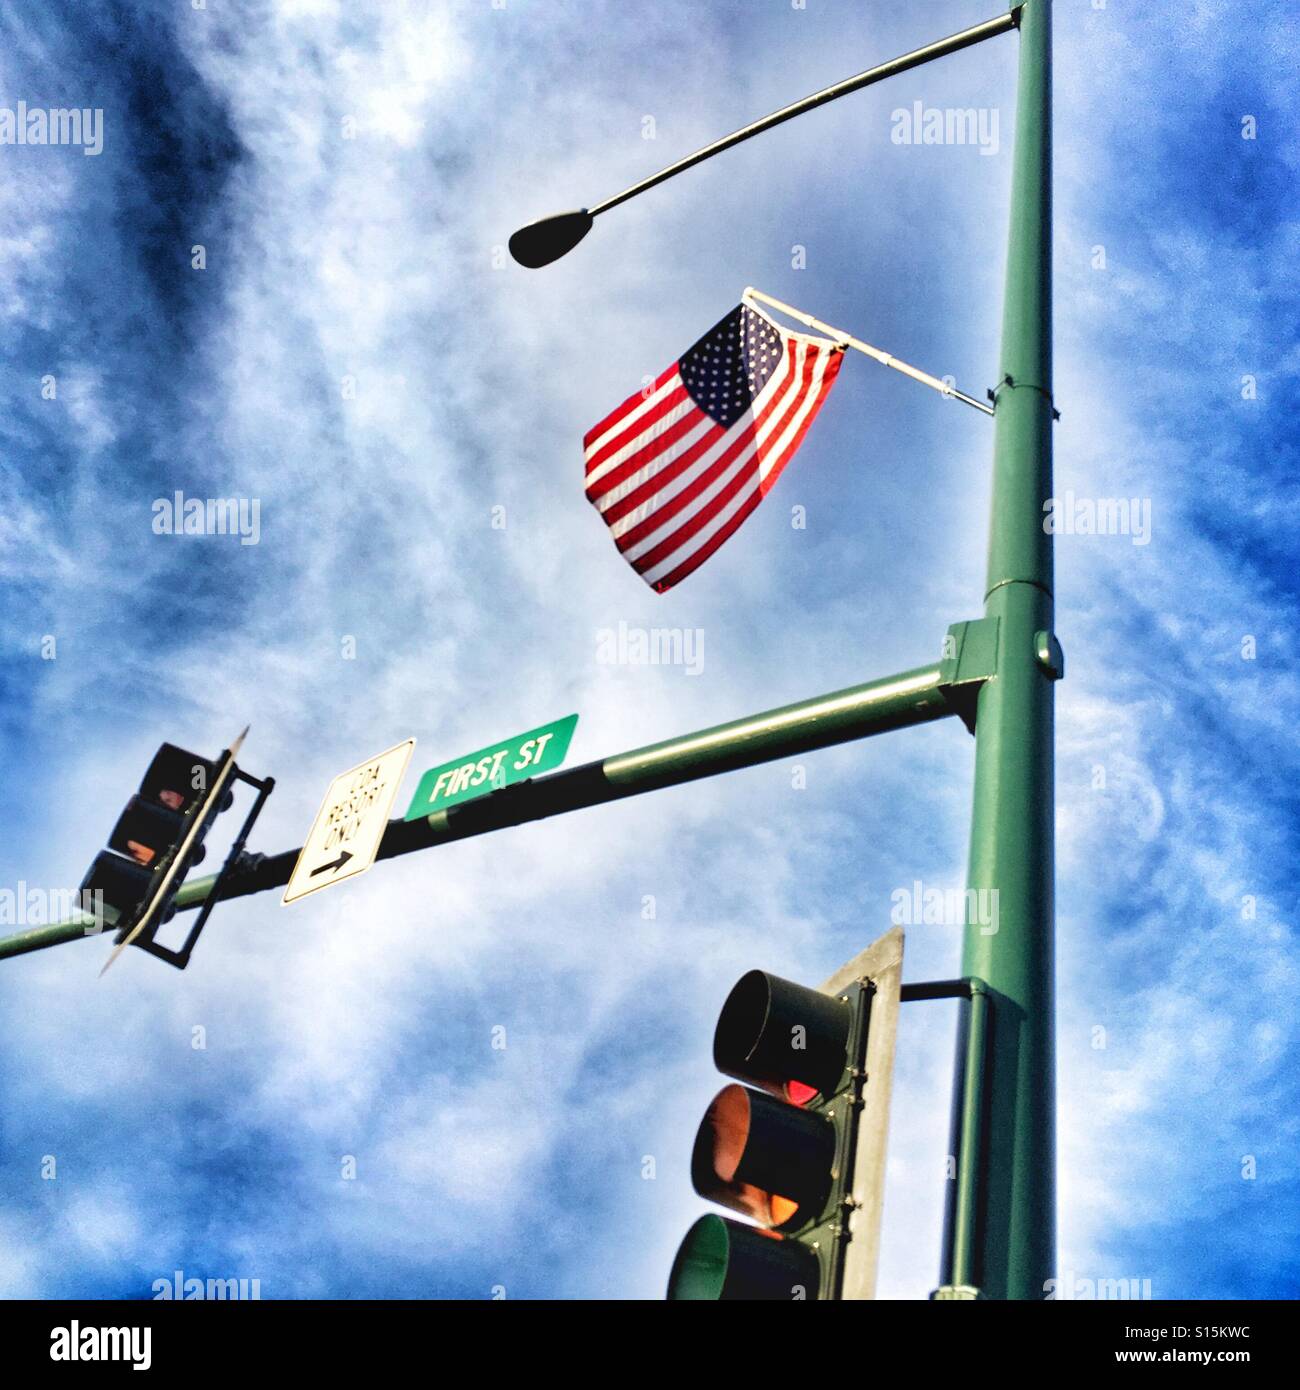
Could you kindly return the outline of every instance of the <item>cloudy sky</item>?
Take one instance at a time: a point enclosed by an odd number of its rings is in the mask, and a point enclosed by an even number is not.
[[[606,216],[577,253],[543,273],[520,270],[503,255],[512,228],[544,212],[591,203],[779,104],[990,15],[988,0],[924,3],[553,0],[219,0],[0,5],[0,104],[102,109],[104,149],[0,145],[0,619],[1,886],[75,887],[160,740],[213,753],[250,721],[244,764],[278,781],[252,848],[299,845],[333,774],[411,735],[419,740],[399,811],[423,768],[576,709],[575,763],[935,660],[947,624],[980,613],[992,434],[988,421],[862,359],[848,362],[803,451],[741,534],[678,590],[657,597],[620,561],[582,493],[582,433],[757,286],[981,394],[996,379],[1017,43],[1007,36],[806,116]],[[132,951],[101,981],[106,940],[83,941],[0,964],[0,1295],[147,1296],[159,1277],[258,1277],[265,1296],[659,1297],[680,1235],[701,1208],[686,1174],[696,1120],[716,1086],[708,1040],[725,991],[753,965],[815,984],[887,927],[895,888],[963,884],[973,742],[955,720],[407,857],[285,910],[271,892],[220,908],[186,973]],[[1059,538],[1058,629],[1070,666],[1058,693],[1060,1270],[1079,1279],[1149,1279],[1156,1297],[1293,1295],[1300,1274],[1296,894],[1297,522],[1294,84],[1298,38],[1283,5],[1057,0],[1057,491],[1140,501],[1149,533]],[[936,1282],[953,1006],[904,1009],[886,1196],[882,1292],[924,1298]],[[156,535],[153,503],[176,493],[258,502],[259,537]],[[603,663],[600,633],[620,625],[698,631],[703,669]],[[916,104],[984,112],[985,146],[896,144],[896,112]],[[919,924],[908,935],[908,979],[957,973],[960,930]]]

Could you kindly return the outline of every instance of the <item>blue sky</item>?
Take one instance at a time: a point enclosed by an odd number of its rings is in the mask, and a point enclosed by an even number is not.
[[[820,110],[608,215],[573,256],[539,274],[502,260],[510,230],[541,213],[595,201],[771,108],[992,13],[980,0],[903,7],[820,0],[406,4],[210,0],[202,11],[180,4],[0,7],[0,105],[102,107],[104,151],[0,145],[0,410],[1,885],[75,886],[159,740],[213,752],[251,721],[245,764],[278,780],[253,848],[299,845],[333,773],[410,735],[419,739],[403,802],[424,767],[578,709],[574,763],[933,660],[947,625],[980,612],[991,446],[989,422],[861,359],[849,362],[801,453],[736,540],[669,596],[652,595],[617,557],[581,490],[583,431],[693,342],[753,284],[979,393],[994,381],[1014,109],[1015,38],[1003,38]],[[268,1296],[659,1297],[678,1238],[702,1206],[688,1185],[689,1142],[714,1088],[708,1038],[726,989],[752,965],[815,983],[886,928],[895,888],[963,883],[973,742],[950,721],[840,749],[762,768],[410,857],[286,910],[271,893],[219,909],[185,974],[133,952],[101,981],[102,940],[26,956],[0,968],[0,1295],[145,1296],[159,1277],[257,1277]],[[1058,630],[1070,664],[1058,696],[1060,1270],[1081,1279],[1150,1278],[1155,1296],[1290,1296],[1300,1275],[1296,895],[1296,387],[1294,33],[1283,5],[1056,3],[1057,492],[1150,500],[1151,535],[1058,538]],[[923,1298],[936,1281],[953,1015],[934,1003],[904,1010],[886,1197],[882,1293]],[[176,492],[259,500],[260,541],[153,534],[152,505]],[[891,113],[916,103],[998,112],[999,149],[893,144]],[[619,624],[701,630],[704,669],[602,664],[597,634]],[[919,924],[908,932],[909,979],[956,973],[959,930]]]

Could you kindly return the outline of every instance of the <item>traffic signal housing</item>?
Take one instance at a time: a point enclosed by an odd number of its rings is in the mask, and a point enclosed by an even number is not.
[[[860,1298],[873,1296],[890,1087],[901,974],[903,932],[895,928],[816,990],[755,969],[738,980],[723,1006],[714,1035],[714,1065],[737,1081],[719,1090],[700,1124],[692,1151],[691,1176],[696,1193],[749,1219],[704,1215],[690,1228],[679,1249],[669,1279],[669,1300],[786,1300]]]
[[[274,782],[251,778],[234,764],[241,739],[212,761],[170,743],[160,745],[135,795],[131,796],[108,838],[108,848],[97,855],[81,885],[82,901],[102,903],[104,919],[116,930],[119,946],[127,940],[183,969],[217,895],[215,886],[181,950],[172,951],[155,942],[156,931],[176,913],[173,899],[187,873],[205,858],[204,840],[217,816],[233,805],[233,783],[244,780],[258,789],[259,795],[217,879],[224,877],[242,851],[244,840]]]

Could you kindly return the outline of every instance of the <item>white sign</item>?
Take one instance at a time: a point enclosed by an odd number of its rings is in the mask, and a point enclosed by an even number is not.
[[[284,906],[310,893],[363,872],[373,864],[387,825],[390,811],[415,745],[414,737],[334,778],[297,860],[282,901]]]

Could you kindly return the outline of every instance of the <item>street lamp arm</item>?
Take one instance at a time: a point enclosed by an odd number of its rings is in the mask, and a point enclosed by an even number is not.
[[[1019,12],[1018,7],[1002,15],[881,64],[801,99],[702,148],[590,209],[592,218],[614,207],[701,162],[771,128],[860,89],[1016,28]]]
[[[710,158],[773,127],[862,88],[1009,31],[1019,24],[1020,6],[1008,12],[879,65],[805,97],[706,146],[589,209],[580,209],[540,219],[516,231],[509,240],[511,253],[517,261],[528,268],[540,268],[567,253],[587,234],[595,217]]]

